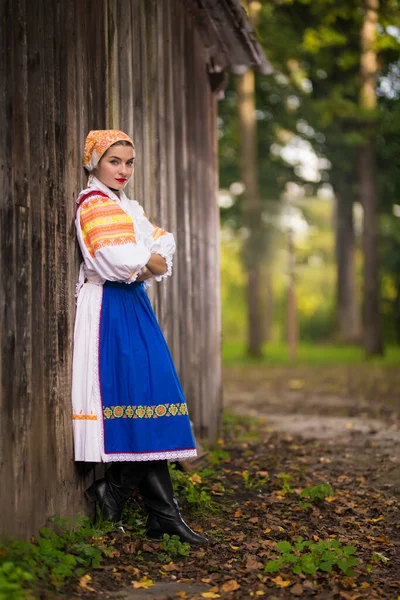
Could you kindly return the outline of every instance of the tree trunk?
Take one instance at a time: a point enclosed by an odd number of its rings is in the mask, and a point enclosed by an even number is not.
[[[247,236],[244,249],[244,260],[248,276],[247,300],[248,316],[248,355],[258,357],[262,355],[263,329],[261,303],[261,278],[262,246],[262,212],[258,182],[257,137],[257,127],[255,115],[255,77],[253,71],[249,70],[237,77],[238,109],[240,128],[240,162],[241,178],[245,188],[243,202],[243,211],[244,223],[247,230]],[[259,2],[248,2],[249,22],[255,27],[260,7]]]
[[[372,119],[377,105],[376,86],[378,66],[375,44],[378,19],[379,0],[365,0],[365,9],[361,35],[360,80],[360,107],[365,118],[364,133],[364,143],[360,146],[359,155],[359,171],[360,197],[364,210],[363,248],[364,254],[364,344],[367,355],[383,354],[383,345],[380,306],[379,246],[379,222],[376,171],[376,159],[373,141],[373,123]]]
[[[360,311],[357,296],[356,281],[355,258],[356,245],[353,218],[353,202],[344,197],[344,194],[339,192],[336,196],[336,250],[337,272],[337,333],[340,341],[347,343],[358,343],[361,339],[361,334]]]
[[[400,345],[400,278],[397,278],[396,283],[395,281],[396,291],[396,297],[394,305],[395,317],[395,339],[397,344]]]

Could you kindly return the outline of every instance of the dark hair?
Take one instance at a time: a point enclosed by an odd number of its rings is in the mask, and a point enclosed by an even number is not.
[[[133,148],[134,148],[133,144],[130,141],[126,140],[119,140],[110,146],[107,150],[108,152],[109,148],[110,148],[117,145],[126,146],[130,146]]]

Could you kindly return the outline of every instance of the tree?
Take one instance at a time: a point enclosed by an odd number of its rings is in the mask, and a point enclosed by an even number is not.
[[[379,232],[377,178],[375,149],[374,144],[374,123],[377,105],[377,96],[376,91],[378,72],[378,65],[376,44],[379,6],[379,0],[365,0],[364,11],[360,40],[361,51],[360,60],[360,108],[364,123],[363,128],[363,135],[364,139],[359,149],[359,170],[360,198],[364,211],[363,236],[364,264],[364,339],[365,349],[368,355],[383,354],[383,341],[380,308],[380,292],[379,259],[378,251],[379,245]]]

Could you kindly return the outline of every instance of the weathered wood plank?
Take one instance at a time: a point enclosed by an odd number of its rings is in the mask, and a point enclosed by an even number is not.
[[[76,195],[86,182],[81,164],[84,139],[91,128],[119,127],[133,135],[137,146],[135,196],[144,205],[150,219],[175,233],[178,247],[172,279],[153,286],[152,297],[175,360],[198,434],[215,438],[220,410],[220,376],[219,359],[220,325],[218,291],[218,211],[216,203],[216,104],[208,85],[205,52],[184,0],[70,0],[0,0],[0,72],[5,83],[0,90],[0,126],[4,143],[0,148],[0,263],[2,276],[0,288],[1,329],[0,398],[0,462],[1,492],[13,489],[13,502],[1,496],[0,529],[21,537],[37,530],[49,514],[74,514],[83,507],[82,491],[92,474],[90,464],[82,468],[73,464],[70,393],[73,329],[75,309],[74,288],[79,261],[73,226]]]

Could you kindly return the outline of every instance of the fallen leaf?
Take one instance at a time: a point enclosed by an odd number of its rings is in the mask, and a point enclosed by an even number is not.
[[[123,565],[119,567],[120,569],[126,571],[124,572],[130,573],[136,576],[137,577],[139,577],[140,573],[140,572],[138,568],[131,565]]]
[[[94,592],[96,590],[88,585],[92,580],[92,577],[88,574],[86,574],[82,576],[79,581],[79,587],[80,587],[85,590],[92,591]]]
[[[133,581],[131,582],[134,588],[137,589],[141,588],[146,589],[147,589],[154,586],[154,584],[152,580],[145,577],[144,577],[139,581]]]
[[[267,534],[271,532],[271,528],[268,528],[264,529],[263,533]]]
[[[182,591],[175,594],[175,595],[180,598],[186,598],[188,597],[188,593],[184,591]]]
[[[241,509],[237,509],[234,514],[235,519],[236,518],[238,518],[242,517],[242,513]]]
[[[200,595],[204,598],[209,598],[213,599],[222,597],[220,595],[220,594],[209,591],[210,592],[204,592]]]
[[[259,519],[258,517],[253,517],[249,519],[249,522],[253,524],[254,524],[258,523]]]
[[[174,571],[179,570],[179,567],[171,561],[169,564],[165,565],[162,566],[163,570],[168,572],[170,571]]]
[[[272,580],[277,586],[282,587],[288,587],[291,583],[291,581],[289,580],[283,580],[283,578],[280,575],[272,579]]]
[[[263,567],[263,563],[257,560],[257,557],[253,555],[248,555],[246,560],[246,564],[245,567],[247,571],[250,571],[259,569]]]
[[[147,543],[143,543],[142,550],[151,553],[155,553],[159,551],[158,549],[154,547],[154,545]]]
[[[226,582],[221,586],[222,591],[225,592],[225,593],[234,591],[240,588],[240,586],[236,580],[230,580]]]
[[[381,516],[377,518],[367,519],[366,518],[366,522],[374,524],[380,522],[384,520],[384,518],[385,517]]]
[[[304,589],[301,583],[297,583],[292,587],[290,589],[290,593],[295,596],[300,596],[303,594],[304,590]]]

